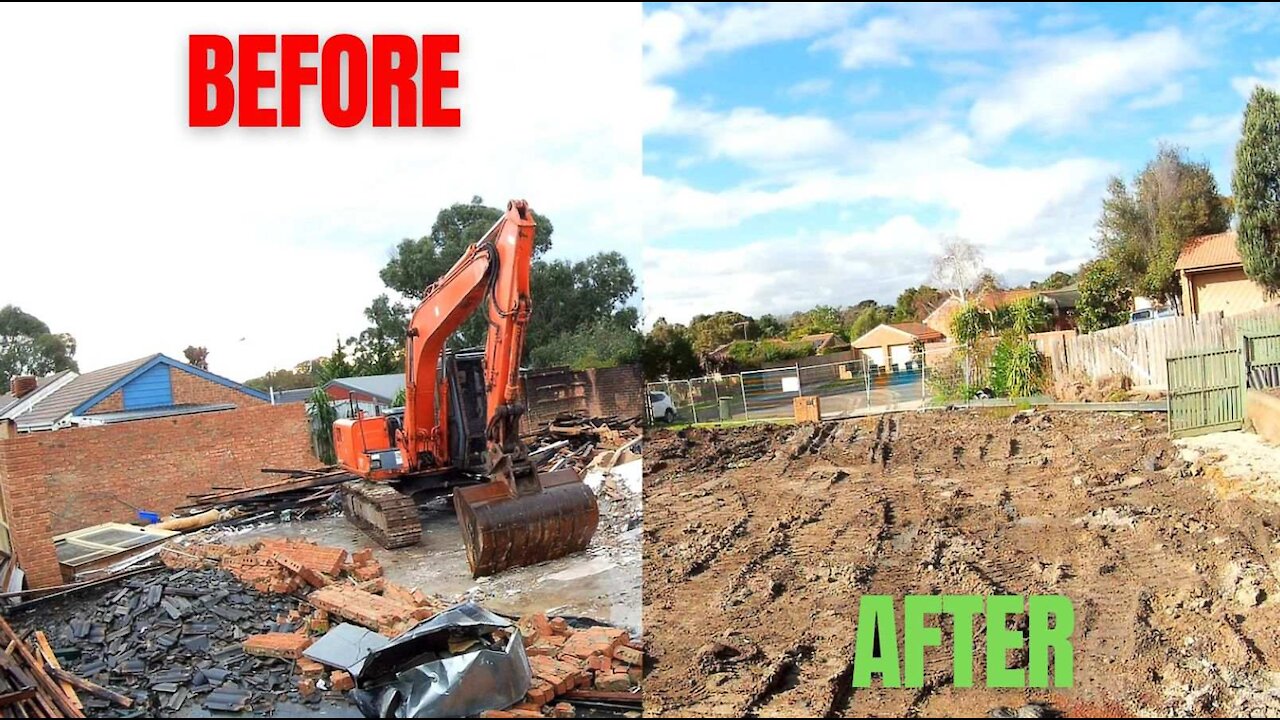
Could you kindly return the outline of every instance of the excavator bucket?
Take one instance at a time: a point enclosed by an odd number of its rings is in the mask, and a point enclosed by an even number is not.
[[[572,469],[539,474],[540,491],[517,496],[504,482],[491,482],[454,490],[454,502],[473,577],[487,576],[512,567],[527,566],[585,550],[598,525],[598,508],[595,496]]]

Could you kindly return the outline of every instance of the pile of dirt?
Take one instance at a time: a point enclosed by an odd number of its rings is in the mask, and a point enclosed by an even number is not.
[[[1060,376],[1055,378],[1049,389],[1050,395],[1059,402],[1114,402],[1158,400],[1164,398],[1164,393],[1148,388],[1135,388],[1131,379],[1122,375],[1110,375],[1097,379],[1078,374],[1070,376]]]
[[[646,441],[644,613],[654,670],[646,679],[646,716],[970,716],[1037,703],[1076,715],[1082,707],[1122,713],[1255,715],[1280,713],[1280,523],[1277,507],[1245,495],[1219,494],[1167,440],[1164,416],[1156,414],[949,411],[887,416],[816,425],[652,432]],[[975,688],[957,689],[951,685],[950,624],[944,623],[943,647],[927,650],[924,689],[850,689],[858,600],[863,594],[1062,594],[1072,599],[1076,614],[1074,688],[1046,690],[987,690],[981,661],[975,665]],[[977,620],[975,658],[985,657],[981,619]]]

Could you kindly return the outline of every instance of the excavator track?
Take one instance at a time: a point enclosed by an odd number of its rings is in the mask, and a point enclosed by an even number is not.
[[[420,542],[422,527],[417,505],[413,498],[384,483],[358,480],[341,485],[343,511],[347,519],[385,548],[391,549],[415,545]]]

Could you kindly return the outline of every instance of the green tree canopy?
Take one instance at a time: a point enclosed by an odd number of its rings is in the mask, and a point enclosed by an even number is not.
[[[720,311],[710,314],[701,314],[694,316],[689,325],[690,338],[696,353],[704,355],[729,342],[736,340],[752,340],[760,338],[760,331],[754,319],[749,316],[733,311]]]
[[[699,360],[691,342],[688,328],[683,325],[669,323],[663,318],[659,318],[644,337],[641,352],[641,359],[646,379],[657,380],[662,378],[681,379],[693,377],[699,374]]]
[[[1236,149],[1236,168],[1232,179],[1233,197],[1239,222],[1237,241],[1246,274],[1273,295],[1280,293],[1280,94],[1259,86],[1254,91],[1246,107],[1241,138]]]
[[[789,333],[792,339],[797,339],[809,335],[832,333],[844,336],[845,329],[840,310],[834,307],[826,305],[820,305],[797,316],[790,329]]]
[[[0,309],[0,392],[8,392],[11,379],[18,375],[44,376],[65,370],[79,370],[74,357],[76,346],[75,339],[69,334],[52,332],[45,322],[13,305],[7,305]]]
[[[945,295],[937,289],[928,285],[907,288],[900,293],[896,300],[893,316],[893,322],[904,322],[923,321],[928,314],[946,299]]]
[[[848,331],[849,339],[853,341],[878,326],[892,321],[895,308],[891,306],[872,305],[861,310],[852,323]]]
[[[557,351],[533,352],[540,347],[556,344],[560,349],[573,346],[575,337],[584,338],[615,328],[627,335],[618,341],[638,347],[638,311],[627,304],[637,290],[635,275],[621,252],[601,252],[577,261],[547,260],[541,256],[551,248],[554,226],[548,217],[534,213],[537,226],[530,282],[533,310],[525,341],[526,359],[536,365],[562,355]],[[422,299],[426,288],[451,268],[470,245],[480,239],[504,213],[498,208],[486,206],[480,197],[474,197],[470,203],[455,204],[439,212],[429,235],[415,240],[403,240],[379,275],[389,288],[411,298]],[[412,309],[382,295],[365,312],[372,325],[352,342],[354,368],[365,375],[388,371],[386,367],[401,367],[404,334]],[[464,323],[453,342],[455,347],[482,346],[489,330],[483,312],[478,312]]]
[[[1079,278],[1080,298],[1077,305],[1079,329],[1086,333],[1127,323],[1132,302],[1132,293],[1113,260],[1099,259],[1082,268]]]
[[[1111,178],[1098,223],[1097,245],[1102,257],[1108,260],[1121,282],[1139,294],[1158,299],[1165,299],[1178,293],[1174,266],[1185,242],[1192,237],[1226,231],[1230,217],[1229,203],[1222,197],[1207,163],[1189,161],[1184,148],[1162,145],[1156,155],[1128,185],[1119,177]]]

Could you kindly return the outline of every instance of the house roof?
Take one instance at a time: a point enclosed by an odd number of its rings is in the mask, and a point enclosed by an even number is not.
[[[73,371],[65,370],[54,374],[39,378],[38,377],[36,389],[23,398],[19,398],[13,395],[12,392],[0,394],[0,417],[3,417],[5,413],[18,404],[21,400],[36,394],[61,378]]]
[[[110,424],[135,420],[178,416],[220,411],[235,409],[236,405],[229,403],[219,403],[215,404],[191,404],[101,413],[90,416],[85,424],[93,425],[102,424]]]
[[[269,399],[263,393],[225,378],[158,353],[145,357],[82,374],[39,402],[28,412],[16,417],[16,423],[20,429],[41,429],[52,426],[66,416],[83,413],[146,371],[158,365],[163,364],[239,391],[262,400]]]
[[[1194,270],[1213,267],[1230,266],[1243,264],[1236,243],[1237,236],[1234,230],[1222,233],[1201,236],[1188,240],[1182,249],[1174,270]]]
[[[945,339],[943,334],[920,322],[908,322],[906,323],[882,324],[865,333],[853,341],[853,346],[863,350],[869,347],[875,347],[886,344],[903,345],[913,343],[917,341],[924,343],[941,341]],[[903,342],[891,343],[885,343],[883,338],[873,341],[868,339],[873,336],[886,330],[901,338]]]
[[[139,368],[160,355],[157,354],[82,374],[60,390],[36,405],[28,412],[15,419],[20,429],[50,426],[105,389],[113,386]]]
[[[274,391],[274,400],[276,404],[283,404],[304,402],[308,400],[316,388],[303,388],[301,389],[280,390]]]
[[[943,334],[921,322],[892,323],[888,326],[908,334],[923,342],[931,342],[943,339]]]
[[[353,392],[364,394],[374,398],[382,400],[389,404],[393,401],[400,390],[405,388],[405,376],[402,372],[391,374],[358,377],[338,378],[326,383],[325,387],[338,386]]]
[[[836,345],[846,344],[848,343],[834,333],[824,333],[812,334],[801,337],[800,341],[808,343],[814,348],[818,349],[834,340]]]

